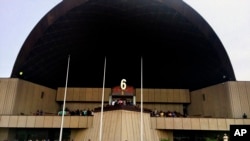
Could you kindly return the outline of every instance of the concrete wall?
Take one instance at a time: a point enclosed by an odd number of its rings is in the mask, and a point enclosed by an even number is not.
[[[59,109],[59,105],[56,101],[56,90],[49,88],[36,84],[22,80],[13,78],[9,78],[11,79],[0,79],[0,114],[6,115],[11,114],[20,115],[18,114],[30,115],[34,113],[38,110],[43,110],[43,112],[52,113],[57,113]]]
[[[14,110],[14,107],[16,98],[18,83],[19,80],[18,79],[14,79],[2,78],[4,79],[0,79],[0,114],[12,114]]]
[[[37,113],[35,112],[38,110],[43,110],[43,112],[48,113],[57,113],[59,109],[59,105],[56,101],[56,90],[46,87],[36,84],[22,80],[19,80],[16,99],[14,109],[13,114],[18,114],[22,113],[30,115],[29,114]]]
[[[101,101],[102,93],[102,88],[84,88],[68,87],[67,90],[67,94],[66,101],[75,102],[80,102],[78,101],[85,102],[99,102]],[[57,90],[57,95],[56,100],[59,101],[63,101],[64,99],[65,88],[63,87],[59,87]],[[104,91],[104,101],[108,102],[109,100],[109,96],[111,92],[111,88],[105,88]]]
[[[102,140],[107,141],[139,141],[141,138],[140,122],[141,116],[140,112],[127,111],[121,110],[117,110],[113,111],[108,111],[103,113]],[[91,141],[95,141],[99,140],[100,134],[100,121],[101,113],[99,112],[95,114],[93,120],[93,128],[84,129],[76,130],[72,130],[72,133],[71,140],[78,141],[89,141],[89,138]],[[150,123],[150,115],[147,113],[143,113],[143,140],[146,141],[159,141],[159,138],[156,130],[151,128]]]
[[[164,130],[195,130],[214,131],[229,131],[230,129],[230,125],[249,125],[250,123],[250,119],[243,119],[223,118],[202,118],[204,117],[198,118],[190,118],[188,117],[184,118],[174,117],[176,118],[168,117],[151,117],[151,128],[153,129]]]
[[[243,113],[246,113],[249,117],[250,115],[250,82],[242,81],[231,81],[229,82],[223,83],[208,87],[194,91],[191,92],[191,103],[188,108],[189,114],[189,115],[194,116],[216,117],[237,118],[242,118]]]
[[[8,129],[6,128],[59,128],[61,127],[61,123],[62,117],[60,116],[22,116],[16,116],[12,115],[12,116],[5,115],[1,116],[0,114],[0,129],[4,128]],[[92,127],[93,123],[93,116],[65,116],[64,119],[64,128],[87,128]]]
[[[188,89],[150,89],[144,88],[143,91],[143,102],[147,102],[164,103],[190,103],[190,94]],[[136,98],[137,102],[140,102],[141,100],[141,89],[137,88],[139,89],[136,89]]]
[[[243,113],[246,113],[248,116],[249,119],[250,115],[250,82],[244,81],[240,81],[238,82],[229,82],[227,83],[229,99],[230,99],[230,103],[228,104],[231,108],[231,113],[232,117],[237,118],[242,118]]]
[[[190,116],[194,116],[211,117],[232,117],[231,109],[228,91],[228,84],[226,83],[221,83],[223,84],[219,84],[208,87],[202,89],[196,90],[191,92],[191,103],[188,108],[188,112]]]
[[[190,103],[190,94],[188,89],[155,89],[151,88],[151,89],[147,88],[143,89],[143,96],[144,108],[161,110],[164,111],[176,111],[180,113],[183,113],[183,104]],[[102,88],[79,88],[69,87],[71,88],[67,88],[67,90],[66,107],[73,110],[80,109],[91,109],[102,106],[101,105]],[[57,95],[56,99],[58,102],[62,102],[64,98],[65,88],[61,87],[57,89]],[[110,93],[111,95],[111,88],[105,88],[104,93],[104,98],[105,104],[108,104]],[[135,89],[136,101],[136,103],[140,105],[141,99],[141,89],[137,88],[139,89]]]

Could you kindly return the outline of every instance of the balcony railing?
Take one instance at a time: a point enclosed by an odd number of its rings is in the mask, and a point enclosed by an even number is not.
[[[17,115],[0,115],[0,129],[1,127],[10,128],[60,128],[61,126],[61,121],[62,117],[60,116],[54,115],[56,116],[35,116]],[[88,128],[93,126],[93,116],[65,116],[64,119],[64,128]]]
[[[194,117],[151,117],[151,128],[156,129],[165,129],[188,130],[201,130],[228,131],[230,130],[230,125],[240,124],[241,125],[249,125],[250,123],[250,119],[241,119],[221,118],[208,118],[200,117],[202,118]]]

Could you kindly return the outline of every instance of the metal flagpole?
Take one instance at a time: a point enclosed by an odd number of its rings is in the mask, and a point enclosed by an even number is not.
[[[143,59],[141,56],[141,141],[143,141]]]
[[[68,57],[68,64],[67,69],[66,80],[65,89],[64,96],[63,107],[62,112],[63,110],[62,115],[61,126],[60,130],[60,134],[59,141],[62,141],[63,127],[64,119],[65,105],[67,90],[68,76],[69,70],[70,58],[70,54]]]
[[[102,128],[103,122],[102,124],[103,120],[103,113],[104,99],[104,94],[105,80],[106,66],[106,58],[105,56],[104,69],[103,83],[102,96],[101,111],[100,124],[99,139],[99,141],[102,141]]]

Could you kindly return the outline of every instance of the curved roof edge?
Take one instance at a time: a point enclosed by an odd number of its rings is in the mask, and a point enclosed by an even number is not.
[[[233,68],[228,55],[220,40],[211,27],[202,17],[202,16],[197,13],[194,9],[181,0],[154,0],[165,5],[169,6],[177,11],[185,17],[202,31],[202,32],[211,42],[212,43],[216,45],[214,49],[217,50],[218,55],[220,58],[220,64],[224,64],[227,68],[227,71],[225,75],[227,75],[231,77],[227,79],[231,81],[232,81],[236,80]],[[30,49],[43,34],[49,26],[53,24],[56,20],[72,9],[89,1],[87,0],[64,0],[56,6],[43,17],[34,28],[30,33],[29,35],[22,46],[22,47],[18,55],[13,68],[12,70],[11,77],[15,77],[19,70],[19,66],[24,63],[29,54]]]

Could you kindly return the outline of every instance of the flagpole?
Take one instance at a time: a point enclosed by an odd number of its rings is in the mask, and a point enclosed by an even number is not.
[[[104,94],[105,80],[106,66],[106,58],[105,56],[104,69],[103,84],[102,94],[101,109],[100,125],[99,137],[99,141],[102,141],[102,130],[103,126],[102,128],[103,122],[103,114],[104,100]]]
[[[143,141],[143,59],[141,56],[141,141]]]
[[[68,76],[69,70],[70,58],[70,54],[68,57],[68,60],[67,71],[66,78],[65,89],[64,96],[63,107],[62,112],[63,110],[62,114],[62,117],[60,130],[60,134],[59,141],[62,141],[63,127],[64,119],[65,105],[67,90]]]

